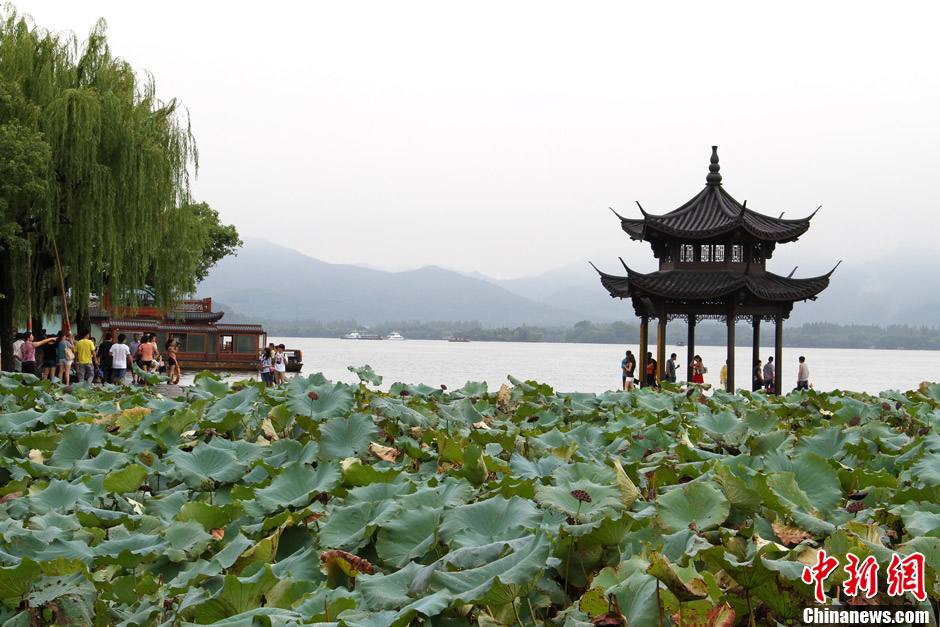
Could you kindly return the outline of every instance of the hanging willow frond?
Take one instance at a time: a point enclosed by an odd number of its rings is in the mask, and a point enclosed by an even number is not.
[[[111,54],[104,21],[99,21],[82,44],[73,34],[55,34],[37,27],[10,7],[0,11],[0,126],[15,124],[41,138],[49,155],[42,189],[10,198],[0,216],[0,231],[7,222],[20,239],[18,248],[0,243],[10,254],[15,305],[18,312],[27,310],[26,294],[32,294],[34,311],[47,311],[53,307],[50,244],[57,243],[73,308],[87,308],[91,294],[109,294],[115,304],[132,304],[146,285],[163,305],[194,289],[194,272],[208,237],[207,229],[190,208],[190,178],[199,165],[188,113],[175,99],[160,101],[152,75],[137,73],[128,63]],[[35,249],[28,269],[25,247]]]

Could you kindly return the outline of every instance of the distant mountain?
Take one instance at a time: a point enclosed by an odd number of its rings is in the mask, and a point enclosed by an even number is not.
[[[569,325],[584,318],[585,314],[562,306],[539,303],[486,281],[434,266],[403,272],[389,272],[352,265],[328,263],[262,240],[249,240],[237,255],[220,262],[198,289],[199,296],[210,296],[244,317],[271,320],[354,320],[363,324],[374,324],[388,321],[477,321],[486,326],[519,325]]]
[[[534,276],[508,280],[486,279],[494,284],[516,294],[548,306],[557,306],[562,303],[582,313],[584,319],[596,322],[609,322],[626,319],[633,316],[633,309],[629,302],[612,298],[600,284],[596,271],[586,261],[579,264],[571,264]]]
[[[935,274],[939,259],[927,255],[865,261],[849,260],[837,269],[831,280],[830,287],[815,301],[796,304],[788,323],[827,322],[846,324],[903,325],[940,327],[940,291]],[[556,269],[537,276],[510,280],[487,279],[493,283],[519,295],[549,306],[555,306],[562,303],[583,313],[586,319],[598,322],[633,319],[633,309],[629,302],[611,298],[600,285],[596,272],[585,262]],[[812,270],[801,267],[796,276],[810,276],[826,272],[814,265]],[[779,273],[787,273],[793,264],[775,261],[772,268]],[[604,268],[613,273],[621,272],[617,267]]]
[[[567,326],[584,319],[596,322],[633,321],[633,309],[629,302],[610,298],[587,262],[565,266],[535,276],[509,280],[497,280],[478,273],[464,273],[431,266],[400,273],[353,265],[328,263],[266,241],[252,240],[235,256],[222,260],[199,289],[199,295],[211,296],[244,319],[286,320],[355,320],[362,324],[402,321],[477,321],[486,326]],[[835,272],[830,287],[815,302],[797,303],[788,323],[823,322],[884,325],[899,324],[940,327],[940,292],[935,274],[937,258],[926,255],[865,261],[849,260]],[[813,266],[800,267],[797,277],[825,272]],[[786,272],[793,264],[783,259],[773,265],[778,272]]]

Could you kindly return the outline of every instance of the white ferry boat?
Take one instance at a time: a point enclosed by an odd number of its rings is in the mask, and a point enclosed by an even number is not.
[[[405,338],[398,332],[393,332],[384,338],[388,340],[399,341],[405,340]]]

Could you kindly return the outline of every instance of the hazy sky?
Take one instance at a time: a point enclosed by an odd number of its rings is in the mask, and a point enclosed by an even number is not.
[[[618,254],[643,266],[650,249],[627,239],[607,207],[636,216],[635,199],[656,214],[679,206],[703,187],[711,144],[719,144],[725,189],[755,210],[798,218],[823,205],[806,237],[780,251],[778,269],[800,256],[800,275],[823,273],[838,258],[857,264],[887,254],[908,255],[913,248],[935,250],[940,220],[940,138],[938,5],[934,3],[792,2],[589,3],[483,2],[97,2],[19,0],[15,6],[45,27],[85,35],[98,17],[106,17],[113,52],[154,74],[161,97],[178,97],[189,109],[202,160],[194,194],[214,207],[246,237],[265,237],[325,260],[400,269],[433,264],[509,278],[589,259],[616,270]]]

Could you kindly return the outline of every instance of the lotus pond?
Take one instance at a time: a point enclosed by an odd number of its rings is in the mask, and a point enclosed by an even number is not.
[[[812,604],[813,588],[799,578],[820,547],[835,555],[873,556],[884,565],[893,553],[925,555],[927,607],[940,601],[940,384],[879,395],[812,391],[774,398],[758,394],[670,390],[599,394],[561,394],[542,384],[513,380],[496,391],[474,382],[455,390],[399,383],[379,393],[380,377],[364,366],[359,386],[330,382],[317,374],[273,390],[253,381],[223,382],[203,373],[181,399],[162,398],[153,388],[62,388],[26,375],[0,375],[0,625],[261,625],[334,624],[354,626],[428,625],[774,625],[798,622],[801,609]],[[845,574],[839,569],[824,582],[829,598],[837,597]],[[898,602],[879,593],[878,603]]]

